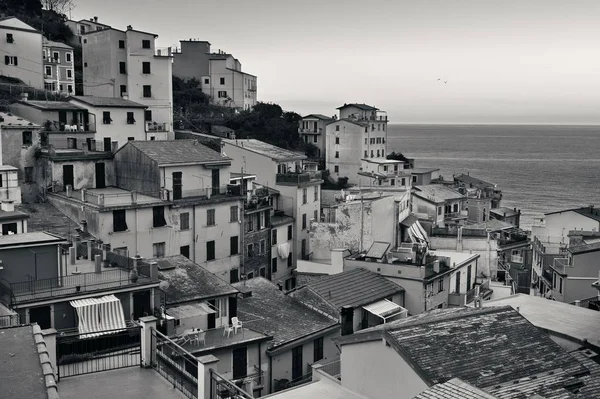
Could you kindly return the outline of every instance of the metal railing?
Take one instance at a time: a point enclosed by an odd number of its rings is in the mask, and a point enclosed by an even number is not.
[[[17,326],[21,324],[20,317],[20,315],[16,314],[12,314],[14,315],[6,315],[0,316],[0,328],[10,327],[13,326]]]
[[[307,183],[313,181],[317,181],[322,179],[322,171],[304,171],[303,172],[293,173],[278,173],[276,176],[276,183],[290,183],[294,184]]]
[[[215,371],[210,368],[210,399],[240,398],[241,399],[253,399],[253,395],[250,394],[239,387],[233,382],[227,379]]]
[[[315,365],[313,366],[315,370],[318,370],[323,372],[337,379],[339,379],[341,375],[341,364],[340,360],[338,360],[325,364],[321,364]]]
[[[242,378],[230,381],[237,386],[243,389],[245,392],[252,393],[256,390],[264,389],[264,380],[265,372],[261,371],[255,370],[255,372]]]
[[[169,130],[168,125],[167,123],[147,122],[146,125],[146,131],[149,132],[168,132]]]

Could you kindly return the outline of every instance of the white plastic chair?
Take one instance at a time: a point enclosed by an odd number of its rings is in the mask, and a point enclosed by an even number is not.
[[[242,322],[237,318],[239,317],[233,317],[232,320],[232,327],[234,330],[234,334],[237,334],[237,330],[240,329],[242,329]]]
[[[224,336],[227,334],[228,339],[230,336],[231,332],[234,332],[234,330],[233,326],[230,326],[226,324],[224,325],[223,326],[224,330],[223,331],[223,336]]]

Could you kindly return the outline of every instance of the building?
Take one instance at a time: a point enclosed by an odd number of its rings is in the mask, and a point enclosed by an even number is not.
[[[468,174],[453,175],[455,185],[461,192],[465,192],[471,201],[471,206],[473,207],[479,204],[475,199],[481,200],[486,199],[490,201],[483,201],[481,204],[481,210],[486,209],[489,217],[489,210],[497,208],[501,206],[502,194],[501,190],[498,189],[496,184],[491,183],[472,177]],[[479,222],[486,221],[477,219],[476,221]],[[489,207],[484,207],[484,205],[489,205]]]
[[[600,270],[600,264],[598,264],[598,258],[600,255],[600,243],[597,236],[587,240],[585,239],[580,243],[567,247],[567,256],[563,258],[555,258],[550,265],[552,272],[552,280],[551,298],[557,301],[569,303],[586,299],[596,296],[596,289],[591,285],[598,277]]]
[[[91,32],[110,28],[110,25],[103,24],[98,22],[98,17],[94,16],[88,20],[82,19],[77,21],[73,20],[69,20],[64,23],[70,28],[74,35],[70,43],[73,46],[82,46],[82,35]]]
[[[45,38],[43,40],[43,53],[44,87],[46,90],[67,95],[73,95],[75,91],[74,56],[72,47],[63,43],[49,40]]]
[[[498,207],[500,208],[490,209],[490,219],[494,219],[502,221],[508,223],[517,228],[520,228],[521,211],[516,208],[513,209],[505,207]]]
[[[310,247],[312,251],[312,260],[330,260],[331,249],[342,248],[347,249],[353,252],[360,252],[369,247],[376,241],[395,242],[397,233],[399,214],[403,211],[401,202],[391,193],[385,192],[360,194],[356,195],[343,193],[343,197],[336,191],[336,197],[331,201],[327,191],[322,191],[322,206],[320,218],[316,221],[311,223],[310,230]]]
[[[79,327],[80,331],[92,332],[112,329],[112,324],[97,323],[88,325],[88,319],[78,314],[81,309],[76,300],[94,297],[102,303],[115,302],[120,310],[109,323],[116,320],[123,323],[152,313],[155,306],[155,290],[159,284],[156,265],[135,262],[132,267],[129,258],[119,256],[100,249],[91,242],[67,247],[68,243],[56,235],[40,232],[0,236],[0,253],[3,263],[3,268],[0,272],[1,301],[19,314],[21,323],[37,323],[43,328],[67,329]],[[131,272],[132,268],[137,270],[134,277]]]
[[[412,196],[412,211],[417,214],[421,214],[426,215],[426,220],[434,227],[444,227],[448,225],[465,224],[468,217],[468,210],[465,201],[464,195],[453,189],[439,184],[424,185],[416,186]]]
[[[543,298],[524,294],[518,294],[504,298],[482,302],[483,307],[511,306],[535,326],[547,332],[552,340],[568,351],[584,348],[600,349],[600,332],[597,327],[600,323],[600,312],[557,301],[549,301]]]
[[[153,131],[148,131],[144,122],[145,109],[149,108],[145,105],[122,98],[106,97],[80,96],[72,96],[69,102],[87,110],[89,114],[93,114],[98,122],[96,125],[96,132],[94,139],[96,142],[96,149],[99,145],[105,148],[112,148],[112,143],[116,141],[118,149],[129,141],[136,140],[140,141],[149,140],[164,139],[165,137]]]
[[[28,232],[27,220],[30,218],[28,214],[15,209],[13,201],[9,200],[3,200],[0,204],[0,226],[2,235],[24,234]]]
[[[400,286],[404,289],[404,301],[402,305],[412,315],[418,314],[431,309],[453,306],[462,306],[473,301],[479,295],[483,297],[489,296],[487,279],[480,277],[478,268],[479,254],[443,251],[429,251],[427,247],[417,243],[402,243],[399,247],[393,248],[389,243],[375,242],[368,251],[348,256],[344,259],[344,270],[363,268],[379,274]]]
[[[42,34],[37,30],[14,17],[0,17],[0,42],[3,44],[0,47],[0,57],[4,60],[0,65],[0,75],[9,77],[21,80],[25,84],[37,88],[44,88],[43,64],[42,53]]]
[[[309,237],[311,219],[318,220],[320,209],[320,186],[323,181],[320,171],[307,169],[309,164],[305,163],[306,159],[305,155],[271,145],[254,139],[236,140],[229,140],[223,139],[223,152],[232,158],[232,170],[239,170],[256,175],[256,181],[262,185],[274,188],[279,192],[279,204],[277,209],[294,218],[295,224],[292,236],[294,240],[292,266],[295,267],[297,259],[304,259],[309,257],[311,253]]]
[[[360,180],[360,187],[372,188],[376,189],[381,188],[396,190],[401,191],[401,190],[410,191],[412,182],[411,179],[411,172],[409,169],[409,164],[402,161],[386,159],[364,159],[362,165],[362,169],[358,173]]]
[[[600,232],[600,210],[590,204],[590,206],[570,209],[548,213],[532,227],[532,287],[536,295],[550,296],[553,285],[553,272],[550,265],[554,264],[554,258],[568,258],[567,248],[569,243],[569,232],[576,230],[581,230],[591,232]]]
[[[147,106],[143,120],[137,121],[145,124],[147,133],[153,133],[157,139],[173,139],[172,55],[170,49],[155,48],[155,40],[158,36],[154,34],[132,29],[130,25],[125,31],[109,27],[82,34],[83,74],[83,93],[87,96],[124,98]]]
[[[257,102],[257,77],[242,71],[241,63],[232,55],[219,50],[211,53],[210,43],[206,41],[194,40],[180,40],[180,49],[174,53],[173,74],[185,80],[196,79],[201,85],[202,91],[211,97],[213,103],[241,110],[250,110]]]
[[[435,168],[413,168],[409,169],[412,176],[412,185],[415,186],[428,185],[432,183],[432,180],[439,178],[439,169]]]
[[[332,178],[348,177],[349,184],[359,184],[361,178],[358,174],[363,169],[363,160],[379,161],[387,159],[387,114],[374,107],[364,104],[345,104],[339,108],[339,118],[326,125],[326,167],[330,172]]]
[[[320,114],[310,114],[303,117],[299,122],[298,132],[302,140],[306,143],[310,143],[317,147],[317,158],[323,158],[326,153],[326,128],[327,124],[333,121],[333,118]]]
[[[283,211],[277,209],[271,217],[271,274],[271,281],[281,281],[285,289],[289,290],[296,286],[296,278],[294,274],[293,255],[295,251],[294,246],[294,229],[295,221],[293,217],[285,214]]]
[[[551,340],[544,331],[536,327],[510,306],[503,307],[450,309],[438,310],[351,335],[341,337],[336,340],[341,349],[341,382],[343,386],[359,394],[374,398],[413,398],[433,386],[457,378],[495,397],[511,399],[540,396],[546,397],[587,398],[597,387],[594,377],[596,369],[589,369],[580,361]]]
[[[290,293],[290,295],[307,305],[315,308],[338,320],[341,320],[342,330],[351,333],[366,328],[402,318],[407,317],[407,310],[403,307],[405,302],[404,289],[376,273],[362,268],[348,269],[341,273],[324,276],[309,282],[304,286],[299,287]]]
[[[243,298],[238,302],[238,313],[243,326],[256,330],[273,337],[266,350],[266,357],[269,373],[267,377],[268,384],[271,388],[269,393],[292,387],[310,381],[311,365],[318,362],[327,363],[338,359],[338,352],[331,339],[340,335],[340,325],[337,318],[327,315],[304,304],[290,296],[283,293],[280,287],[261,277],[234,284],[236,288],[245,293]]]

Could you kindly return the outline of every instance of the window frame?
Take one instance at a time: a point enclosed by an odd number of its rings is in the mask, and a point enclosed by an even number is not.
[[[127,116],[126,118],[127,124],[135,124],[136,122],[135,117],[135,113],[131,111],[127,111]]]
[[[126,218],[127,214],[125,209],[120,209],[122,210],[113,210],[113,232],[120,232],[127,231],[128,229]]]
[[[230,239],[230,256],[240,255],[239,254],[239,236],[231,236]],[[235,246],[234,244],[235,242]]]
[[[153,257],[156,258],[161,258],[165,256],[166,248],[166,243],[164,242],[159,242],[157,243],[153,243]],[[162,254],[159,253],[158,249],[161,248],[162,245]]]
[[[142,49],[151,49],[151,41],[147,39],[143,39],[142,42]]]
[[[164,211],[165,206],[155,206],[151,209],[153,209],[153,228],[157,228],[164,227],[167,225],[165,216]]]
[[[206,226],[211,226],[209,227],[216,226],[216,212],[215,208],[210,208],[212,209],[207,209],[206,214]]]
[[[150,85],[143,85],[143,92],[142,94],[143,98],[152,98],[152,86]]]
[[[271,233],[271,245],[277,245],[277,230],[275,229],[273,229]]]
[[[188,212],[183,212],[179,214],[180,220],[180,230],[182,231],[186,231],[190,229],[190,217],[189,219],[190,213]]]
[[[145,62],[142,62],[142,74],[151,74],[151,63],[147,61],[143,61]]]
[[[313,342],[313,362],[321,361],[324,357],[324,338],[322,337],[318,337],[320,338],[316,338]]]
[[[239,220],[239,206],[237,205],[233,205],[235,206],[230,206],[230,223],[238,222]]]
[[[212,240],[206,242],[206,258],[207,262],[212,261],[216,259],[216,245],[214,240]]]

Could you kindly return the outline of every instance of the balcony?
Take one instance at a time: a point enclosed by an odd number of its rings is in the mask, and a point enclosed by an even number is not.
[[[311,134],[315,135],[318,134],[322,134],[322,128],[299,128],[298,131],[299,134]]]
[[[264,340],[268,338],[266,335],[260,333],[244,327],[238,330],[237,333],[231,332],[228,336],[223,327],[209,329],[204,330],[204,342],[197,342],[184,339],[186,338],[179,337],[174,339],[175,342],[187,351],[194,354],[213,351],[218,348],[228,347],[238,345],[243,343]]]
[[[291,185],[298,185],[303,183],[318,182],[322,180],[322,171],[304,171],[306,172],[292,173],[278,173],[276,176],[276,184]]]
[[[339,380],[341,375],[341,364],[339,360],[324,364],[315,364],[312,366],[314,371],[319,371]]]
[[[498,245],[502,246],[515,244],[522,243],[526,243],[529,239],[530,238],[526,235],[515,235],[505,238],[497,239]]]
[[[44,123],[44,127],[43,132],[48,133],[67,133],[96,132],[96,128],[95,117],[91,114],[88,123],[79,122],[75,120],[70,121],[69,124],[63,122],[53,121],[48,120]]]
[[[238,379],[232,380],[232,383],[243,390],[243,391],[251,393],[255,390],[259,390],[264,388],[264,383],[265,371],[258,371],[255,365],[255,372],[242,378]]]
[[[146,123],[146,132],[150,133],[153,132],[168,132],[170,131],[168,123],[147,122]]]
[[[571,267],[569,258],[556,258],[551,266],[551,268],[555,270],[558,273],[563,275],[567,275],[568,271]]]

